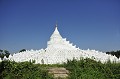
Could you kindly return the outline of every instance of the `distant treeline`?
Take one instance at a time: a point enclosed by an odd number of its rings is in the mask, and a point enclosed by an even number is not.
[[[115,55],[118,59],[120,56],[120,50],[115,51],[107,52],[105,53],[108,54]]]

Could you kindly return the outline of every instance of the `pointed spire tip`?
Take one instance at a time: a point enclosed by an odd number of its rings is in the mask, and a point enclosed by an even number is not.
[[[56,20],[55,28],[56,27],[58,27],[58,24]]]

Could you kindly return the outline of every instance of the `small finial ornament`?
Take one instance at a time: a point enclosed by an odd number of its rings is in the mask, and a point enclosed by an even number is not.
[[[55,27],[58,27],[57,22],[56,20],[56,24]]]

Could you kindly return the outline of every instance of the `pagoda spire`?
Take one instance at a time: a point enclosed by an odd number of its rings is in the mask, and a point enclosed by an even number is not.
[[[55,25],[55,29],[53,33],[50,38],[57,38],[60,39],[58,38],[62,39],[62,37],[59,32],[58,29],[57,22]]]
[[[54,32],[55,34],[59,34],[58,27],[57,20],[55,26],[55,31]]]
[[[56,27],[58,27],[58,24],[56,20],[55,28]]]

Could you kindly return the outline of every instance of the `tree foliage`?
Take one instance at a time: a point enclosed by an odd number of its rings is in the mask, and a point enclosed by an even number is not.
[[[3,79],[53,79],[53,77],[52,76],[48,74],[47,70],[43,70],[39,65],[34,64],[31,62],[25,62],[17,63],[13,61],[14,62],[8,61],[2,61],[0,64],[0,78]]]
[[[22,49],[18,52],[22,52],[26,51],[26,49]]]
[[[81,59],[80,61],[78,61],[74,59],[71,61],[72,60],[68,60],[68,62],[64,64],[64,67],[70,71],[69,78],[70,79],[120,79],[120,63],[114,63],[108,62],[104,64],[100,63],[102,62],[97,62],[91,59],[87,59],[89,58],[85,59]]]
[[[7,58],[8,58],[10,54],[9,51],[0,49],[0,58],[3,59],[5,55]]]
[[[42,64],[43,65],[39,64],[35,64],[32,62],[25,62],[17,63],[13,61],[4,61],[0,62],[0,78],[3,79],[54,79],[52,78],[54,77],[49,74],[48,73],[47,68],[52,67],[65,67],[70,72],[69,75],[68,79],[120,79],[120,63],[111,63],[109,60],[108,62],[103,64],[104,63],[94,61],[94,60],[88,58],[84,59],[82,59],[82,58],[78,61],[74,59],[72,60],[68,60],[67,63],[61,64],[48,65]]]
[[[107,52],[105,53],[108,54],[115,55],[118,59],[120,56],[120,50],[115,51]]]

